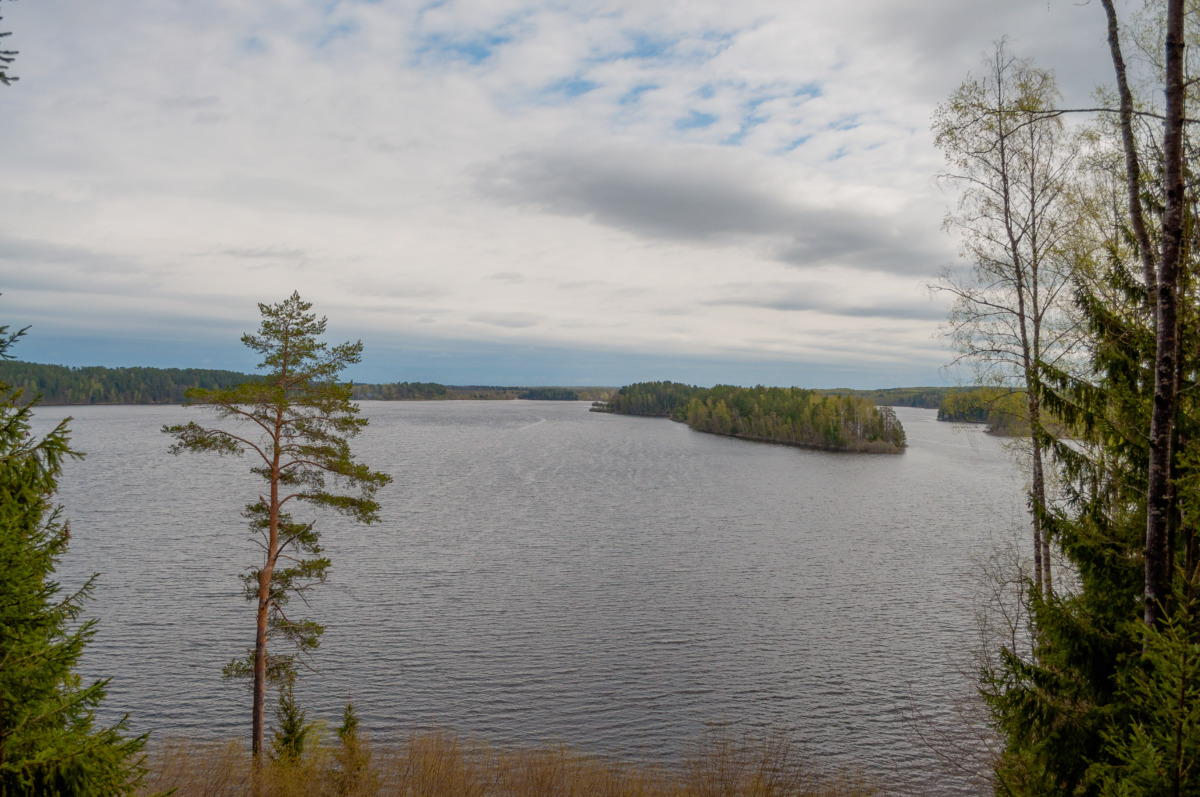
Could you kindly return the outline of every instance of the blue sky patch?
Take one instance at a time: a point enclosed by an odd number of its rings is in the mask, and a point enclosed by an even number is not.
[[[499,47],[512,40],[511,36],[495,34],[483,34],[472,37],[453,37],[442,34],[433,34],[424,37],[417,46],[416,53],[418,57],[433,55],[449,61],[465,61],[473,65],[478,64],[490,58]]]
[[[357,24],[350,22],[344,22],[337,24],[327,26],[321,30],[316,42],[316,46],[320,48],[324,47],[334,40],[349,36],[356,32],[358,28]]]
[[[770,117],[764,114],[759,114],[758,109],[764,103],[777,98],[777,95],[765,95],[750,100],[745,104],[746,108],[743,114],[739,130],[721,141],[722,145],[741,145],[745,138],[752,129],[768,121]]]
[[[641,84],[631,89],[618,100],[620,105],[629,105],[638,103],[641,99],[642,95],[648,92],[660,88],[659,84]]]
[[[744,125],[736,132],[721,140],[721,144],[725,146],[737,146],[741,145],[752,127]]]
[[[713,42],[725,46],[731,44],[737,35],[737,31],[708,30],[703,33],[701,37],[704,41]]]
[[[740,145],[751,130],[767,121],[769,117],[755,115],[751,112],[744,115],[739,130],[726,138],[721,143],[725,145]]]
[[[675,121],[674,126],[677,130],[684,130],[709,127],[717,121],[718,117],[712,114],[704,113],[696,110],[692,110],[689,115]]]
[[[807,134],[795,139],[782,150],[785,152],[790,152],[805,144],[811,137],[811,135]]]
[[[828,128],[841,131],[851,130],[859,127],[859,114],[852,114],[840,118],[833,122]]]
[[[565,78],[549,85],[543,91],[543,95],[550,96],[562,96],[568,98],[573,98],[587,93],[599,87],[598,83],[576,76],[569,78]]]
[[[629,49],[622,52],[618,57],[628,59],[659,59],[667,56],[678,40],[640,31],[625,34],[630,44]]]
[[[267,52],[268,48],[265,42],[257,36],[252,36],[242,39],[239,43],[240,48],[245,52],[257,54]]]
[[[421,5],[417,12],[418,20],[427,12],[441,7],[447,5],[448,0],[434,0]]]

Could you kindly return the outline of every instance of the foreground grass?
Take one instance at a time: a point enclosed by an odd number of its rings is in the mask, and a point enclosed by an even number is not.
[[[756,797],[866,797],[882,793],[862,778],[821,769],[786,736],[776,735],[764,739],[708,734],[692,748],[679,768],[625,762],[583,754],[565,747],[505,749],[464,741],[451,732],[436,731],[411,735],[404,743],[371,746],[364,742],[315,747],[293,762],[273,762],[262,768],[256,790],[249,752],[239,743],[209,744],[184,741],[162,742],[150,751],[143,794],[170,792],[177,797],[230,797],[257,793],[261,797],[380,797],[391,794],[406,797]]]

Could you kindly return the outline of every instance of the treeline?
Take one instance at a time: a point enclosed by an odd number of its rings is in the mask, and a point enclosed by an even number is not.
[[[438,383],[410,382],[405,381],[391,384],[354,384],[352,397],[357,400],[438,400],[448,398],[448,387]]]
[[[636,383],[622,387],[604,401],[598,402],[593,406],[593,410],[621,414],[660,417],[670,417],[675,410],[686,406],[701,389],[694,386],[668,381]]]
[[[357,400],[401,401],[414,400],[513,400],[522,398],[522,394],[527,388],[512,386],[492,386],[474,385],[456,386],[437,383],[407,382],[372,384],[354,384],[353,398]]]
[[[1023,391],[999,388],[980,387],[948,391],[938,408],[938,421],[987,424],[987,432],[993,435],[1015,437],[1028,435],[1030,431],[1026,398]]]
[[[624,387],[608,400],[612,405],[612,411],[624,414],[660,416],[667,416],[675,407],[688,402],[696,388],[683,384],[667,381],[640,383]],[[813,392],[834,396],[852,396],[866,399],[878,406],[898,406],[931,409],[939,409],[947,396],[958,389],[951,387],[902,387],[898,388],[866,390],[845,388],[820,389]]]
[[[606,398],[612,391],[612,387],[542,387],[463,385],[445,385],[436,383],[401,382],[392,384],[355,384],[353,397],[358,400],[548,400],[564,401],[595,400]]]
[[[226,370],[158,368],[141,367],[113,368],[98,366],[72,367],[7,360],[0,362],[0,382],[23,390],[26,402],[41,394],[43,405],[121,404],[161,404],[182,403],[187,388],[222,389],[260,378],[256,376]]]
[[[43,405],[130,404],[182,404],[188,388],[223,389],[259,379],[256,375],[216,369],[88,366],[73,367],[9,360],[0,362],[0,382],[23,389],[26,402],[41,394]],[[603,398],[611,392],[609,387],[591,388],[493,386],[470,385],[452,386],[429,382],[404,382],[378,384],[354,384],[353,399],[391,401],[414,400],[593,400]]]
[[[903,429],[891,408],[876,406],[870,399],[849,395],[834,395],[815,390],[758,386],[751,388],[723,385],[705,389],[668,381],[640,383],[621,388],[605,403],[599,403],[592,409],[623,414],[666,417],[686,423],[695,430],[746,439],[831,450],[885,453],[899,453],[907,446]]]
[[[897,406],[930,409],[939,409],[946,396],[956,389],[949,387],[903,387],[899,388],[868,390],[861,390],[842,388],[820,391],[833,395],[851,395],[867,399],[880,406]]]
[[[518,399],[533,400],[576,401],[580,400],[580,396],[579,392],[573,389],[561,387],[538,387],[524,390],[518,395]]]

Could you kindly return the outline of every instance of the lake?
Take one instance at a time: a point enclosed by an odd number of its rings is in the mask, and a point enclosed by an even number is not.
[[[972,794],[966,781],[938,773],[938,755],[918,738],[932,728],[956,734],[955,702],[972,691],[964,666],[975,637],[974,606],[980,559],[1026,524],[1022,476],[1001,442],[972,427],[937,423],[934,410],[896,409],[910,440],[904,455],[839,454],[748,442],[698,433],[666,420],[589,413],[586,402],[364,402],[371,425],[355,442],[360,459],[395,476],[382,498],[382,522],[356,528],[331,514],[318,521],[332,566],[328,583],[311,591],[309,617],[328,626],[320,649],[296,691],[309,716],[336,724],[345,701],[354,700],[366,729],[379,738],[440,726],[499,743],[565,742],[591,752],[672,762],[713,723],[756,732],[786,729],[823,761],[857,766],[930,794]],[[88,615],[101,621],[81,667],[86,676],[113,677],[102,720],[129,712],[134,730],[206,738],[249,735],[249,689],[220,680],[220,667],[253,643],[253,608],[241,598],[237,577],[256,557],[240,509],[258,494],[246,460],[208,455],[170,456],[160,426],[207,415],[178,406],[40,407],[38,429],[70,413],[74,445],[89,456],[68,466],[58,495],[72,524],[72,547],[58,574],[67,587],[101,573]]]

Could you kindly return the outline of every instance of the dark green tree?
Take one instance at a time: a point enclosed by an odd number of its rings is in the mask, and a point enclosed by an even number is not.
[[[375,493],[392,479],[355,460],[348,441],[368,425],[351,399],[352,385],[337,382],[341,370],[361,360],[362,342],[329,346],[318,338],[325,333],[326,321],[309,312],[311,305],[295,293],[276,305],[258,304],[262,317],[259,333],[243,335],[242,342],[262,356],[263,380],[221,389],[192,389],[187,392],[188,405],[213,409],[224,428],[202,426],[194,422],[162,429],[177,439],[170,451],[214,452],[221,455],[249,453],[254,461],[251,472],[265,481],[265,492],[243,512],[255,537],[262,547],[263,559],[243,577],[246,598],[256,606],[256,640],[245,658],[232,661],[225,667],[225,677],[246,677],[253,682],[252,752],[257,759],[263,748],[265,696],[268,682],[286,686],[295,675],[298,658],[316,650],[323,626],[288,614],[289,600],[325,579],[330,562],[323,554],[314,524],[296,521],[288,510],[291,504],[306,504],[317,509],[330,509],[367,525],[379,519]],[[290,644],[288,653],[268,652],[268,643],[275,638]]]
[[[286,764],[297,763],[302,756],[309,740],[316,730],[314,723],[308,721],[306,712],[300,707],[294,696],[294,676],[286,678],[280,687],[276,715],[276,725],[272,739],[272,753],[274,760]]]
[[[369,744],[359,733],[359,718],[352,703],[347,703],[344,709],[342,721],[336,732],[340,743],[333,751],[333,768],[330,774],[333,793],[337,795],[365,795],[377,793],[380,785],[377,776],[370,768],[371,752]]]
[[[697,387],[668,381],[631,384],[621,388],[609,397],[608,401],[598,408],[604,411],[630,415],[669,416],[675,411],[688,405],[689,401],[701,390]]]
[[[117,795],[133,793],[143,773],[140,754],[145,737],[125,738],[125,719],[110,727],[96,727],[94,712],[104,698],[107,680],[86,684],[73,672],[92,633],[94,620],[76,624],[95,577],[71,594],[53,580],[55,566],[68,547],[69,530],[52,498],[65,460],[82,456],[70,448],[66,420],[40,439],[31,435],[31,418],[36,401],[24,403],[21,391],[0,382],[0,795]],[[10,357],[7,351],[23,332],[10,333],[0,325],[0,357]]]
[[[19,79],[16,76],[9,74],[8,70],[15,58],[18,52],[14,50],[0,49],[0,84],[9,85]],[[11,31],[0,32],[0,38],[5,38],[11,35]]]

